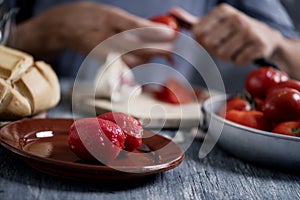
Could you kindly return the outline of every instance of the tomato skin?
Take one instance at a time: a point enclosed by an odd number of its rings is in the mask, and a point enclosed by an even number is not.
[[[237,96],[235,96],[227,100],[226,104],[222,107],[219,113],[220,116],[224,117],[227,111],[228,112],[230,110],[241,110],[239,111],[246,110],[251,110],[251,106],[249,102],[247,100]]]
[[[236,123],[249,127],[261,130],[268,131],[271,129],[271,125],[270,124],[265,118],[262,112],[254,110],[247,111],[243,110],[244,111],[235,110],[231,110],[227,112],[226,115],[225,119],[229,120]]]
[[[278,88],[286,87],[295,89],[299,91],[300,91],[300,82],[292,79],[289,79],[289,80],[282,82],[281,82],[277,84],[273,87],[268,90],[268,94],[270,90]]]
[[[127,114],[119,112],[108,112],[93,118],[84,118],[78,119],[70,126],[68,139],[68,143],[69,147],[80,159],[94,162],[99,161],[104,164],[109,163],[116,159],[122,149],[129,151],[133,151],[140,147],[142,143],[143,128],[141,123],[137,120],[131,116]],[[92,150],[94,154],[92,155],[89,150]],[[96,154],[96,157],[92,156]]]
[[[119,112],[109,112],[100,115],[96,118],[110,121],[118,125],[125,134],[125,150],[128,151],[133,151],[137,149],[142,145],[142,141],[143,129],[142,124],[138,120],[131,116],[127,114]]]
[[[155,98],[159,100],[167,103],[176,104],[187,104],[192,103],[197,101],[197,97],[193,88],[188,87],[184,84],[175,78],[171,76],[167,78],[167,80],[163,86],[160,86],[160,90],[154,91],[154,94]]]
[[[242,98],[238,97],[234,97],[230,99],[227,103],[227,111],[230,110],[250,110],[251,108],[251,107],[250,103],[246,100]]]
[[[300,92],[297,90],[291,88],[287,88],[283,87],[284,88],[275,88],[268,92],[266,99],[265,99],[262,107],[262,111],[267,119],[274,122],[292,121],[300,118]]]
[[[164,14],[160,15],[157,15],[150,18],[151,21],[164,24],[168,26],[170,28],[176,31],[180,30],[179,29],[179,25],[176,19],[172,16],[168,14]]]
[[[125,137],[126,137],[119,126],[114,123],[107,120],[100,119],[96,118],[84,118],[76,120],[70,127],[68,139],[68,144],[72,152],[74,152],[80,159],[90,161],[97,162],[97,159],[105,164],[113,161],[119,154],[121,149],[124,149]],[[87,144],[99,157],[95,158],[86,147]],[[92,140],[94,142],[88,142]]]
[[[281,82],[284,82],[289,80],[288,76],[285,72],[277,70],[271,67],[261,67],[249,73],[247,77],[246,76],[245,87],[246,89],[252,96],[257,97],[264,99],[266,94],[268,90],[277,84]]]
[[[180,104],[180,102],[178,98],[177,98],[175,93],[172,90],[165,86],[162,86],[160,90],[156,91],[155,92],[154,94],[155,98],[161,101],[172,104]]]
[[[262,111],[262,106],[264,101],[261,99],[257,97],[254,97],[255,106],[255,110]]]
[[[288,122],[283,122],[278,124],[273,128],[272,132],[275,133],[291,136],[293,136],[300,137],[300,121],[286,121]]]

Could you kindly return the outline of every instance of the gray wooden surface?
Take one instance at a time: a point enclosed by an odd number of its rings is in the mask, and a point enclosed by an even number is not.
[[[116,199],[300,199],[300,175],[293,173],[280,170],[269,169],[244,162],[228,154],[217,147],[204,159],[198,159],[198,154],[202,141],[197,138],[186,152],[185,159],[181,165],[173,170],[162,173],[140,180],[135,180],[123,182],[115,182],[107,183],[103,182],[89,183],[75,182],[64,180],[44,174],[31,168],[24,162],[18,158],[12,153],[0,146],[0,200],[19,200],[49,199],[58,200],[107,199],[111,200]],[[49,112],[49,117],[71,117],[70,105],[65,96],[59,106]],[[166,134],[173,134],[169,130]]]

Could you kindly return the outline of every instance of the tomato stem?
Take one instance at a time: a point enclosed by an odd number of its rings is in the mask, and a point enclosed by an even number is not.
[[[254,98],[250,93],[245,90],[244,90],[240,93],[238,93],[238,96],[243,99],[247,100],[250,104],[251,108],[252,109],[256,108],[257,104],[257,103]]]
[[[291,132],[297,136],[297,134],[298,136],[300,132],[300,128],[291,128]]]

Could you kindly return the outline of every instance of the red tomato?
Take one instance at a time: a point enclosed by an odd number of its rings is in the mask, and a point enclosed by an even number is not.
[[[151,18],[150,19],[151,21],[161,23],[166,25],[170,28],[176,31],[177,31],[179,30],[179,26],[177,20],[172,16],[168,14],[164,14],[162,15],[158,15]]]
[[[158,100],[173,104],[186,104],[191,103],[197,101],[197,97],[194,90],[193,89],[188,87],[179,81],[175,78],[171,77],[169,77],[167,81],[163,87],[162,85],[160,90],[154,92],[154,95]]]
[[[235,110],[231,110],[226,113],[226,119],[239,124],[253,128],[255,128],[260,130],[264,130],[266,131],[270,130],[270,124],[265,118],[262,112],[254,110],[247,111],[243,110],[244,111]]]
[[[277,70],[271,67],[263,67],[257,69],[250,72],[246,79],[245,84],[246,89],[252,96],[257,97],[264,99],[265,96],[268,90],[272,87],[281,82],[284,82],[290,79],[289,78],[288,76],[285,72]]]
[[[68,142],[70,149],[80,158],[84,160],[92,161],[96,161],[98,160],[105,164],[112,162],[119,154],[120,150],[124,148],[125,135],[119,126],[114,123],[107,120],[100,119],[94,118],[83,118],[77,120],[71,125],[69,133]],[[93,150],[93,155],[88,151]],[[92,156],[96,154],[96,158]]]
[[[227,100],[226,105],[222,107],[219,113],[220,116],[224,117],[227,111],[228,112],[230,110],[251,110],[251,106],[249,102],[247,100],[237,96],[236,96]]]
[[[107,112],[109,113],[105,113],[98,116],[99,119],[102,119],[110,121],[118,125],[121,129],[126,135],[125,144],[125,150],[129,151],[133,151],[137,149],[142,145],[142,141],[143,129],[141,123],[136,119],[131,116],[124,113],[118,112]]]
[[[266,118],[267,119],[274,122],[292,121],[300,118],[300,92],[297,90],[290,88],[286,88],[282,87],[284,88],[277,88],[273,89],[269,92],[268,93],[266,98],[263,103],[262,110]]]
[[[167,26],[175,31],[174,37],[177,37],[179,29],[179,25],[176,19],[176,18],[171,15],[167,14],[161,14],[163,15],[159,15],[151,17],[150,20],[154,22],[161,23],[167,25]],[[170,63],[174,64],[174,59],[169,53],[167,56],[166,54],[166,58]]]
[[[300,121],[286,121],[288,122],[284,122],[280,123],[273,128],[272,132],[286,135],[300,137]]]
[[[255,106],[255,110],[261,111],[262,110],[262,106],[264,101],[261,99],[257,97],[254,97]]]
[[[300,91],[300,82],[292,79],[289,79],[289,80],[282,82],[278,83],[277,85],[272,88],[269,89],[271,90],[275,88],[279,88],[286,87],[295,89],[299,91]]]
[[[161,101],[173,104],[180,104],[180,103],[177,97],[176,98],[176,94],[172,90],[165,86],[162,86],[160,90],[156,91],[155,92],[154,94],[155,98]]]

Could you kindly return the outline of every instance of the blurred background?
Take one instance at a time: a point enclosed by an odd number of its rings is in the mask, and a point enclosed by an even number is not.
[[[227,92],[234,92],[240,89],[240,87],[245,82],[240,77],[239,80],[233,80],[227,77],[236,77],[232,75],[232,70],[226,70],[234,67],[237,75],[238,73],[242,77],[255,67],[247,68],[248,71],[237,68],[229,63],[227,62],[228,66],[219,68],[224,78],[225,84],[232,89]],[[77,56],[72,60],[63,58],[73,55],[74,51],[69,51],[65,54],[62,54],[58,59],[49,63],[53,66],[60,76],[64,76],[62,71],[70,73],[66,68],[69,69],[69,66],[76,65],[74,66],[79,67],[78,63],[82,63],[84,56]],[[191,70],[185,67],[185,60],[177,57],[174,68],[179,69],[188,80],[193,84],[202,86],[206,84],[204,82],[201,77],[200,79],[198,74],[195,70]],[[32,16],[33,9],[31,5],[38,1],[35,0],[19,0],[15,2],[17,7],[21,8],[18,13],[16,17],[17,24],[24,20]],[[292,19],[294,23],[296,28],[300,31],[300,12],[297,10],[300,6],[300,0],[280,0],[286,8]],[[149,68],[147,72],[146,66],[144,71],[140,70],[141,73],[137,73],[138,82],[146,81],[144,82],[152,81],[163,82],[166,78],[163,76],[157,76],[158,72]],[[90,76],[93,76],[101,63],[93,63],[88,69],[83,71],[86,72],[81,76],[87,80],[91,80]],[[177,46],[181,47],[179,51],[184,52],[188,49],[191,53],[191,46],[185,45],[179,42]],[[195,57],[197,63],[201,63],[201,66],[207,66],[207,64],[203,62],[204,58],[202,57]],[[168,65],[170,64],[163,59],[158,59],[157,63]],[[72,70],[73,76],[75,77],[77,73],[77,70]],[[216,59],[215,62],[219,67],[220,64],[219,59]],[[8,4],[13,4],[11,3],[15,1],[10,1],[6,0]],[[44,0],[46,2],[52,2]]]
[[[281,0],[281,1],[286,8],[291,17],[294,22],[295,25],[298,30],[300,30],[300,11],[299,13],[300,1],[298,0]]]

